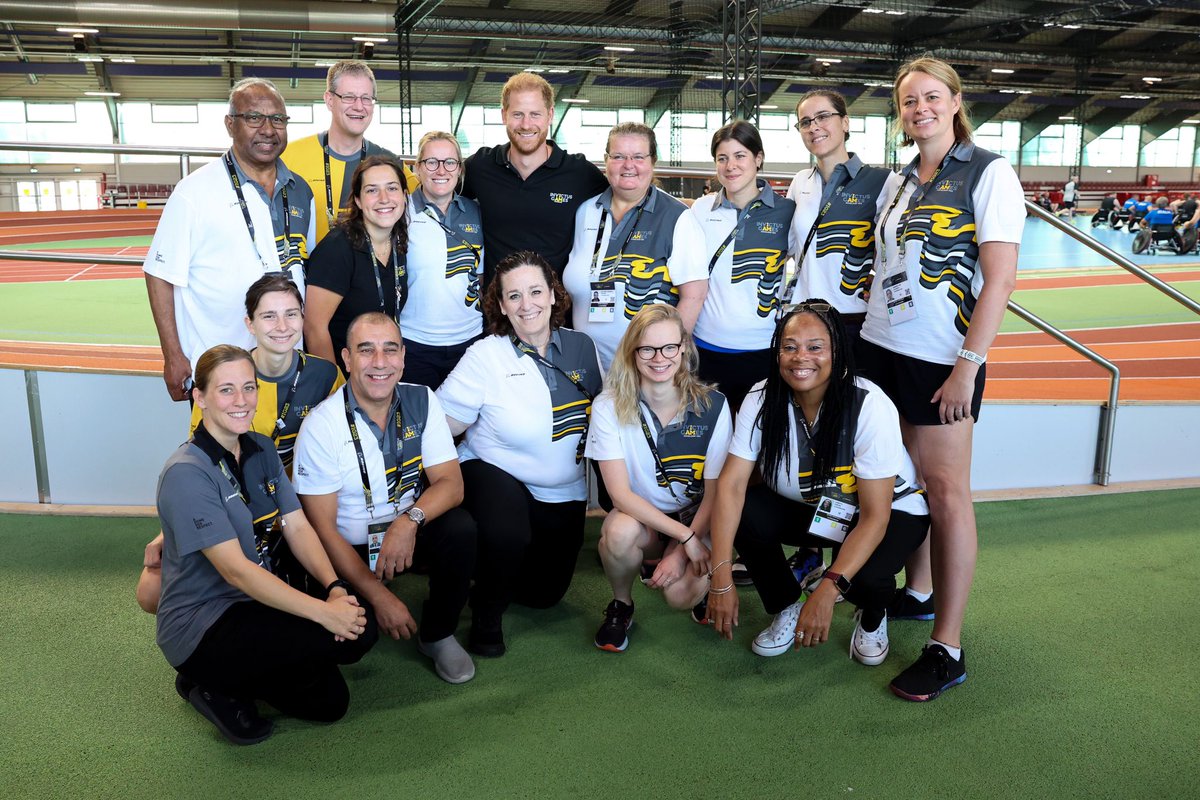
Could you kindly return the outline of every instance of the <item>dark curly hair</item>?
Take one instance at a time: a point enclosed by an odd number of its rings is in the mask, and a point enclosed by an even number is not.
[[[371,244],[365,228],[363,212],[357,201],[362,189],[365,171],[375,167],[384,166],[393,168],[407,200],[408,194],[407,182],[402,164],[390,157],[379,155],[372,155],[362,160],[355,170],[351,179],[350,203],[335,224],[345,232],[354,248],[370,250]],[[397,242],[399,252],[406,253],[408,240],[407,223],[407,214],[402,214],[391,230],[393,237]]]
[[[504,275],[520,267],[529,266],[540,269],[554,297],[554,304],[551,310],[551,331],[563,326],[570,302],[562,283],[548,262],[538,253],[531,251],[519,251],[509,255],[498,263],[489,279],[482,301],[482,306],[489,333],[494,335],[511,336],[514,330],[511,323],[501,310],[502,279]]]
[[[781,375],[779,364],[783,334],[789,322],[803,313],[818,319],[827,329],[832,350],[831,376],[825,394],[818,424],[813,434],[812,449],[814,453],[812,485],[818,487],[833,479],[838,445],[842,436],[855,437],[859,409],[856,405],[855,378],[856,370],[852,349],[847,345],[842,319],[838,311],[822,299],[809,298],[780,317],[770,344],[775,366],[767,375],[762,405],[756,421],[763,432],[758,464],[765,479],[774,480],[780,467],[790,461],[790,417],[793,413],[793,392]]]

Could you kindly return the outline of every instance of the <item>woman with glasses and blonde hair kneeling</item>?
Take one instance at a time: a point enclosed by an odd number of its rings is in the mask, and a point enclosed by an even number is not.
[[[614,505],[603,522],[599,550],[614,595],[595,639],[596,647],[617,653],[626,650],[634,608],[632,585],[644,563],[658,561],[645,585],[662,591],[668,605],[680,609],[694,608],[696,622],[706,622],[702,601],[708,586],[709,530],[715,481],[724,461],[733,427],[725,396],[697,379],[698,354],[677,310],[670,306],[653,305],[638,312],[619,343],[605,389],[594,403],[586,455],[597,462]]]
[[[854,362],[839,312],[823,300],[811,300],[785,308],[771,343],[776,364],[765,381],[752,388],[739,412],[729,453],[718,482],[712,529],[714,569],[708,598],[709,614],[720,636],[731,640],[738,621],[739,604],[730,564],[734,545],[750,569],[765,610],[775,618],[754,640],[752,650],[761,656],[778,656],[797,646],[812,647],[828,641],[834,605],[839,594],[858,607],[849,655],[869,667],[882,663],[888,654],[886,607],[895,590],[895,576],[925,537],[929,526],[928,508],[901,440],[897,410],[878,387],[855,374]],[[807,600],[783,554],[783,543],[800,546],[833,546],[834,560]],[[761,485],[748,485],[756,466],[765,480]]]

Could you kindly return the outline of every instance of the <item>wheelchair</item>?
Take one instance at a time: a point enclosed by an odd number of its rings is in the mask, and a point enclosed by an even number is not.
[[[1179,230],[1183,220],[1177,217],[1175,224],[1168,229],[1166,225],[1157,226],[1153,229],[1143,227],[1134,234],[1132,252],[1136,254],[1157,255],[1160,249],[1177,255],[1189,255],[1200,252],[1198,245],[1198,232],[1195,226],[1185,230]]]
[[[1132,210],[1127,210],[1121,207],[1117,207],[1108,212],[1107,221],[1110,228],[1114,230],[1120,230],[1125,226],[1129,224],[1132,214]],[[1093,220],[1093,227],[1097,226],[1096,220]]]

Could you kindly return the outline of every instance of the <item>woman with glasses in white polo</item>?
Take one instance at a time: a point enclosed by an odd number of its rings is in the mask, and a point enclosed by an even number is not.
[[[836,91],[821,89],[808,92],[799,99],[795,127],[817,164],[796,174],[786,196],[797,204],[792,223],[792,237],[795,243],[795,272],[785,291],[784,302],[813,297],[824,299],[837,309],[852,341],[856,339],[867,309],[866,293],[869,288],[876,253],[875,222],[881,210],[885,184],[892,173],[885,168],[865,166],[856,154],[847,151],[846,143],[850,137],[850,123],[845,98]]]
[[[476,202],[459,194],[462,178],[461,150],[454,134],[434,130],[421,137],[415,171],[421,185],[411,195],[408,207],[408,276],[410,301],[399,316],[406,348],[404,380],[436,389],[451,372],[471,344],[483,334],[483,320],[480,304],[480,278],[483,255],[483,235],[480,209]]]
[[[583,203],[576,213],[574,243],[562,280],[572,301],[573,328],[585,332],[596,342],[603,368],[610,366],[622,335],[637,312],[649,304],[664,303],[677,307],[687,332],[693,330],[707,293],[707,278],[703,231],[682,202],[653,186],[657,149],[654,131],[641,123],[625,122],[609,130],[604,169],[611,188]]]

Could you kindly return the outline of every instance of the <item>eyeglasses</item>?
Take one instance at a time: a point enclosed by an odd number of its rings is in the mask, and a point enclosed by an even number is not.
[[[641,153],[628,155],[619,153],[606,153],[606,159],[621,164],[631,161],[639,165],[643,164],[652,158],[650,155]]]
[[[823,124],[832,117],[840,117],[845,115],[841,113],[832,111],[825,111],[817,114],[812,117],[806,117],[802,118],[792,126],[798,131],[808,130],[814,122]]]
[[[455,158],[438,159],[430,157],[418,161],[427,171],[432,172],[436,171],[439,166],[443,166],[447,172],[455,172],[459,167],[461,162]]]
[[[808,311],[814,312],[820,314],[827,313],[833,308],[830,304],[822,302],[814,302],[810,303],[800,303],[785,305],[780,310],[780,316],[784,316],[793,313]]]
[[[285,129],[291,117],[285,114],[276,114],[266,115],[256,112],[228,114],[229,117],[242,119],[245,124],[249,127],[255,129],[261,128],[268,119],[272,127],[276,129]]]
[[[681,348],[682,342],[677,343],[671,343],[657,347],[649,346],[642,346],[635,348],[635,352],[640,359],[644,361],[651,361],[659,352],[665,358],[670,359],[676,357],[679,353]]]
[[[372,107],[376,101],[376,97],[371,95],[341,94],[331,91],[329,93],[338,98],[343,105],[351,106],[360,101],[364,107]]]

